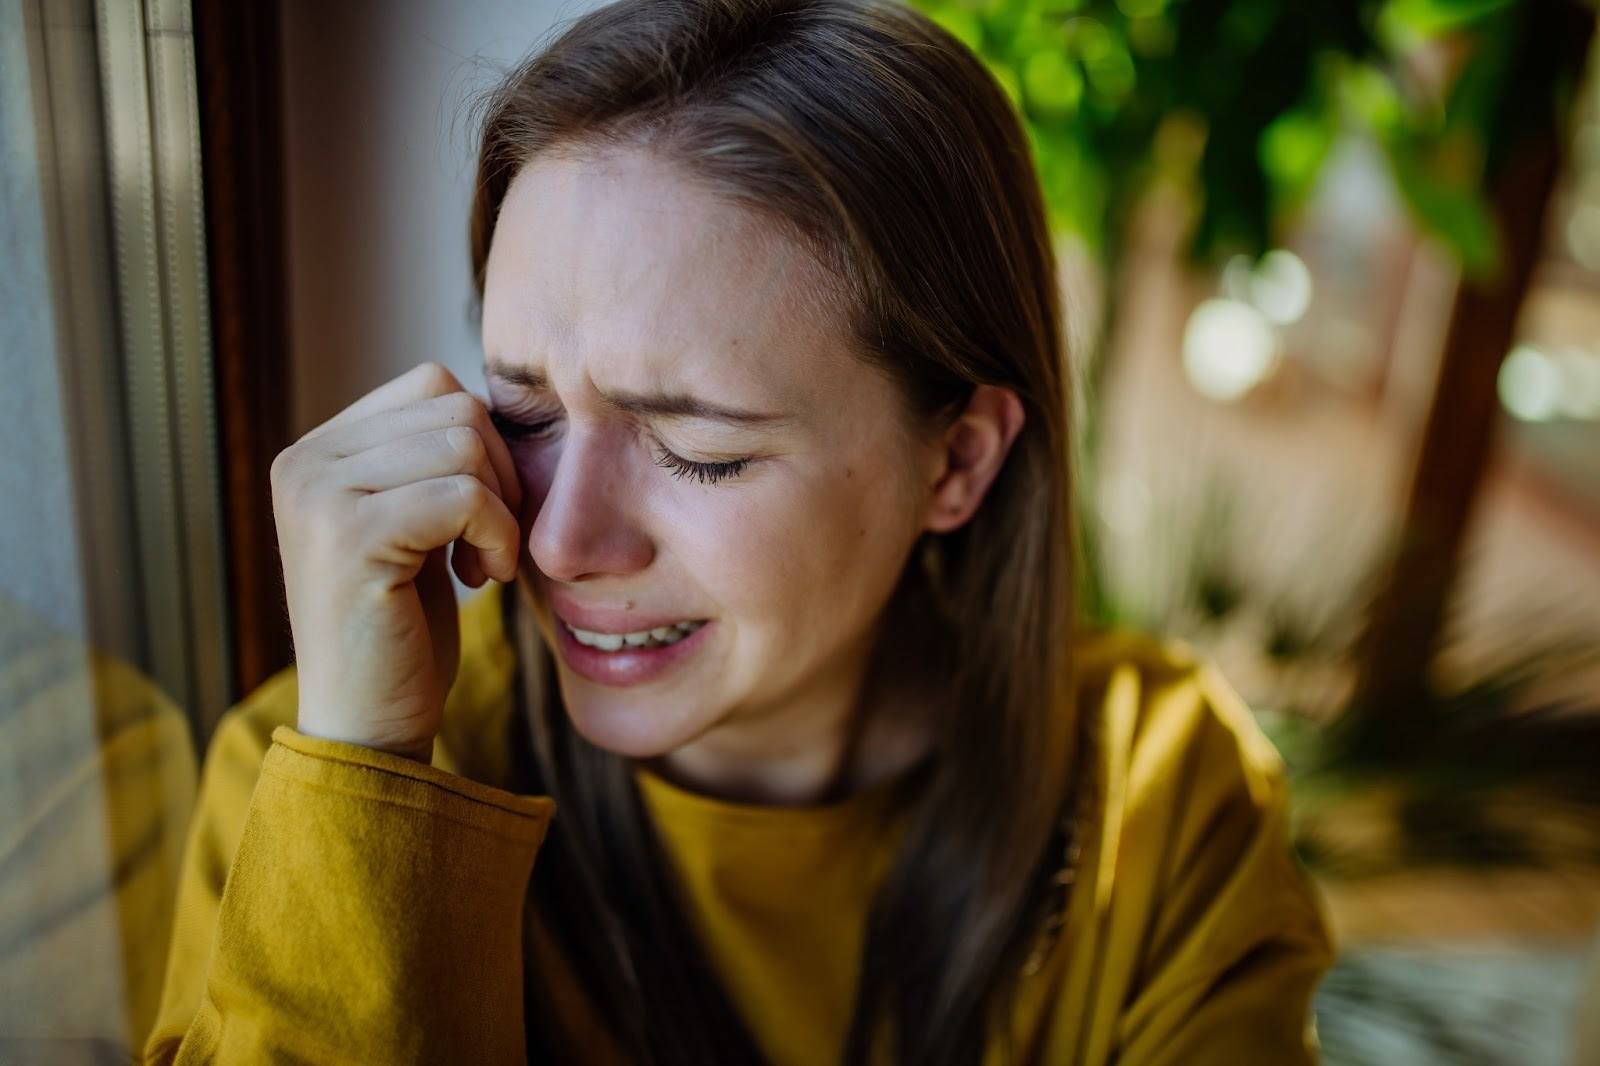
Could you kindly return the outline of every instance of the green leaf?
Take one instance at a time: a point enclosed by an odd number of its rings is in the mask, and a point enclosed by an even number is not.
[[[1333,143],[1335,128],[1327,109],[1299,108],[1285,112],[1270,123],[1262,133],[1259,143],[1259,162],[1274,185],[1276,197],[1282,201],[1293,202],[1300,200],[1309,192]]]
[[[1107,197],[1107,180],[1102,161],[1066,128],[1030,122],[1027,132],[1037,161],[1051,223],[1054,228],[1079,235],[1093,250],[1101,250],[1108,235],[1104,232]]]
[[[1445,173],[1409,145],[1389,142],[1386,146],[1400,192],[1423,229],[1444,242],[1459,259],[1465,273],[1480,277],[1493,271],[1499,261],[1499,236],[1492,213],[1475,184]]]
[[[924,5],[922,9],[933,21],[970,49],[981,54],[984,40],[982,22],[976,12],[964,6],[952,4]]]
[[[1460,29],[1502,9],[1512,6],[1515,0],[1392,0],[1380,14],[1380,30],[1387,38],[1396,33],[1414,38],[1435,36]]]
[[[1083,80],[1076,65],[1061,52],[1053,49],[1045,49],[1030,55],[1023,67],[1021,80],[1026,99],[1031,109],[1046,117],[1067,117],[1076,112],[1083,90]]]
[[[1098,94],[1111,101],[1120,101],[1134,89],[1137,78],[1135,66],[1130,55],[1120,40],[1114,40],[1111,46],[1104,53],[1091,60],[1085,60],[1091,86]]]
[[[1177,43],[1177,32],[1175,26],[1168,19],[1157,17],[1131,19],[1128,25],[1129,49],[1138,56],[1158,59],[1171,55]]]
[[[1101,21],[1086,17],[1074,20],[1069,26],[1069,40],[1078,57],[1089,65],[1105,58],[1117,47],[1118,43],[1109,29]]]
[[[1405,108],[1394,83],[1384,71],[1367,64],[1349,67],[1341,80],[1340,86],[1345,103],[1381,137],[1397,137],[1407,124]]]

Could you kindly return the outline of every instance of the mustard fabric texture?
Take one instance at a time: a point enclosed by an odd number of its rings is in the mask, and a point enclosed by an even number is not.
[[[612,1061],[603,1006],[586,1003],[549,938],[535,929],[524,960],[523,900],[555,808],[550,798],[513,794],[507,742],[514,661],[502,624],[499,585],[463,606],[462,665],[431,766],[297,733],[293,668],[275,676],[226,716],[209,749],[184,859],[160,1011],[145,1048],[147,1062],[298,1060],[307,1062],[520,1061],[524,1058],[523,967],[552,976],[560,1014],[599,1061]],[[1100,813],[1087,833],[1064,932],[1038,970],[1020,981],[1008,1026],[986,1051],[985,1066],[1009,1062],[1140,1066],[1314,1062],[1310,998],[1333,953],[1319,902],[1289,849],[1283,766],[1244,705],[1214,669],[1180,645],[1115,633],[1086,640],[1079,655],[1082,706],[1103,719]],[[691,918],[732,998],[772,1063],[833,1063],[847,1024],[868,904],[895,851],[896,833],[873,813],[888,794],[884,786],[822,808],[771,808],[725,802],[686,792],[641,769],[635,778],[691,903]]]
[[[0,1063],[107,1061],[138,1047],[156,1015],[182,859],[196,788],[196,762],[185,713],[158,686],[131,666],[67,634],[0,592]]]

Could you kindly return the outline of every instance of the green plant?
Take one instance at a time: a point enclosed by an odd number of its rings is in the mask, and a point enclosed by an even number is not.
[[[1448,641],[1405,706],[1363,703],[1350,681],[1377,577],[1389,564],[1393,546],[1381,535],[1365,546],[1352,543],[1341,517],[1350,518],[1349,503],[1318,523],[1329,535],[1302,545],[1272,571],[1258,564],[1275,525],[1270,504],[1252,506],[1243,483],[1216,473],[1173,495],[1144,541],[1133,548],[1164,594],[1155,598],[1114,574],[1106,579],[1107,610],[1127,623],[1210,647],[1249,648],[1254,661],[1238,663],[1255,682],[1250,699],[1295,777],[1297,847],[1310,866],[1330,876],[1364,876],[1416,865],[1569,867],[1600,864],[1600,777],[1593,770],[1600,744],[1600,695],[1573,680],[1600,675],[1600,636],[1579,622],[1550,621],[1560,605],[1553,593],[1502,615],[1494,630],[1504,634],[1492,652],[1467,654]]]
[[[1125,254],[1135,210],[1154,183],[1182,189],[1193,208],[1187,250],[1195,263],[1215,265],[1238,253],[1259,256],[1279,240],[1314,186],[1336,137],[1356,129],[1383,145],[1400,194],[1420,227],[1448,247],[1470,273],[1494,270],[1499,242],[1483,184],[1498,158],[1515,147],[1517,123],[1555,104],[1538,92],[1519,95],[1504,83],[1519,42],[1520,14],[1527,4],[1506,0],[913,0],[982,58],[1016,105],[1029,135],[1054,226],[1087,246],[1098,262],[1105,292],[1094,338],[1082,356],[1084,401],[1079,421],[1080,479],[1086,500],[1100,491],[1098,402],[1119,307]],[[1093,621],[1115,621],[1101,589],[1100,529],[1093,521],[1081,520],[1085,612]],[[1413,57],[1431,55],[1433,75]]]

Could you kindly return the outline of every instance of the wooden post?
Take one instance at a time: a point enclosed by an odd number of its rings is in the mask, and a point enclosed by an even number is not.
[[[240,4],[222,0],[195,0],[194,9],[209,253],[213,344],[227,547],[235,699],[290,661],[290,639],[271,504],[269,477],[271,461],[288,442],[289,365],[284,245],[282,110],[280,86],[279,5],[271,0]]]
[[[1463,280],[1452,307],[1432,401],[1408,495],[1406,512],[1394,561],[1374,603],[1362,646],[1363,672],[1356,707],[1379,718],[1369,724],[1385,732],[1426,727],[1426,723],[1394,720],[1426,697],[1426,668],[1436,653],[1471,514],[1492,449],[1498,419],[1497,379],[1501,363],[1514,341],[1519,313],[1540,255],[1548,205],[1560,171],[1566,132],[1567,107],[1584,69],[1595,27],[1594,10],[1575,0],[1532,0],[1524,5],[1520,42],[1503,83],[1501,112],[1489,135],[1488,193],[1502,242],[1499,268],[1491,277]]]

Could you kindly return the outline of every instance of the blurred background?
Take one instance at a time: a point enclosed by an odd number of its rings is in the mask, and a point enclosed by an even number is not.
[[[1316,1006],[1328,1063],[1600,1064],[1600,85],[1593,62],[1596,8],[1577,0],[915,0],[984,59],[1025,117],[1059,240],[1079,400],[1080,522],[1087,622],[1155,631],[1202,647],[1254,707],[1295,774],[1296,846],[1319,883],[1342,948]],[[0,1061],[123,1061],[154,1013],[198,758],[219,714],[290,659],[266,475],[276,452],[374,385],[431,358],[482,390],[466,252],[473,98],[583,3],[398,0],[0,0],[0,464]]]

